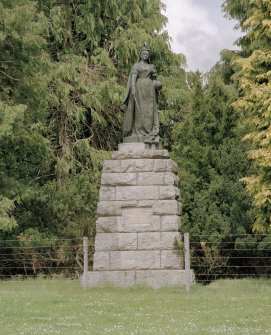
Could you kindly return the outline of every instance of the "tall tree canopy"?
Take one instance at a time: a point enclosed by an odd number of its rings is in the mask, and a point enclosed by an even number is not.
[[[224,64],[215,66],[206,79],[204,84],[200,73],[196,73],[190,76],[191,98],[190,108],[185,115],[183,121],[176,123],[173,129],[173,157],[179,166],[181,185],[183,211],[182,220],[182,231],[190,233],[193,244],[193,265],[196,271],[202,274],[206,271],[209,275],[223,273],[225,262],[231,262],[230,256],[233,249],[237,247],[236,242],[238,238],[251,232],[252,219],[250,200],[240,180],[250,169],[250,165],[246,156],[247,144],[241,141],[243,134],[242,128],[239,127],[240,118],[237,112],[231,107],[231,103],[237,98],[238,93],[232,84],[225,84],[224,73]]]
[[[36,4],[30,0],[16,1],[1,1],[0,6],[0,111],[0,173],[1,205],[0,226],[3,230],[15,225],[15,220],[10,211],[14,206],[14,200],[28,188],[44,181],[44,176],[50,173],[51,149],[46,134],[45,123],[48,105],[46,95],[48,84],[46,72],[50,71],[49,59],[46,50],[46,40],[42,37],[46,34],[47,26],[42,13],[38,13]]]
[[[131,65],[137,61],[140,49],[143,43],[149,43],[153,60],[164,84],[164,90],[160,97],[161,106],[164,124],[171,124],[185,99],[186,86],[185,71],[181,68],[185,61],[184,55],[175,55],[169,48],[169,38],[167,32],[163,31],[167,19],[161,12],[163,5],[160,0],[2,0],[0,4],[0,121],[0,226],[2,238],[12,238],[20,243],[35,240],[43,243],[52,237],[73,239],[86,235],[93,237],[101,167],[104,159],[110,157],[110,151],[116,148],[121,139],[121,127],[123,111],[123,98]],[[163,130],[170,142],[171,136],[164,126]],[[16,254],[14,250],[9,252]]]
[[[269,0],[241,0],[237,1],[229,0],[225,2],[225,10],[233,17],[238,19],[241,27],[245,34],[240,43],[242,48],[240,56],[234,59],[235,73],[234,77],[240,92],[240,98],[234,103],[234,107],[245,116],[247,128],[247,133],[244,139],[249,141],[250,145],[249,157],[253,160],[257,169],[256,173],[243,179],[247,186],[247,189],[252,196],[256,214],[256,220],[253,227],[255,231],[262,233],[271,229],[271,121],[271,85],[270,81],[271,75],[271,4]]]

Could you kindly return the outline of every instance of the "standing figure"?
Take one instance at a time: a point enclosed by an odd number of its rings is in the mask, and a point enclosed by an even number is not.
[[[150,59],[150,52],[148,47],[145,43],[141,49],[138,62],[133,65],[130,74],[125,98],[124,102],[126,106],[123,125],[123,130],[124,142],[143,142],[149,144],[157,144],[160,142],[159,131],[159,125],[157,105],[158,90],[162,87],[161,82],[157,80],[157,74],[155,66],[149,63]]]

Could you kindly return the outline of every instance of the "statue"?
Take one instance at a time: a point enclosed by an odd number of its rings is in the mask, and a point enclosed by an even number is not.
[[[162,88],[162,84],[157,78],[157,72],[155,66],[150,63],[150,51],[147,45],[145,43],[141,49],[138,62],[133,65],[130,72],[126,94],[124,102],[126,106],[123,125],[123,130],[124,142],[143,142],[149,144],[159,144],[160,140],[159,133],[159,125],[157,105],[158,91]]]

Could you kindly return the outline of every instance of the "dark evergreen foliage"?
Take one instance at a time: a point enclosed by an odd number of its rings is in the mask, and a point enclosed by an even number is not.
[[[170,111],[176,106],[180,107],[185,97],[179,88],[186,89],[185,73],[181,68],[185,61],[184,56],[175,54],[169,49],[168,36],[163,30],[167,18],[160,12],[163,6],[160,0],[99,1],[93,0],[18,0],[0,2],[0,148],[1,152],[0,165],[0,215],[1,239],[14,239],[14,246],[28,246],[33,243],[42,245],[45,241],[56,255],[60,247],[57,243],[50,245],[50,239],[62,238],[75,239],[70,241],[70,249],[84,234],[93,238],[95,231],[96,208],[100,179],[100,172],[103,160],[110,157],[109,151],[116,148],[121,139],[121,127],[123,111],[123,100],[129,68],[137,59],[141,45],[147,41],[151,49],[152,61],[156,64],[165,88],[164,94],[160,97],[164,123],[170,123]],[[9,251],[16,259],[20,258],[15,248]],[[34,251],[30,249],[28,255],[30,261],[34,256]]]
[[[256,16],[265,17],[265,1],[258,0],[226,0],[223,9],[232,17],[238,20],[246,36],[240,39],[241,52],[223,51],[221,60],[208,75],[203,77],[200,73],[186,73],[182,67],[185,63],[185,56],[173,54],[169,47],[169,35],[163,30],[167,19],[161,12],[163,5],[160,0],[1,0],[0,5],[0,232],[1,253],[6,255],[1,271],[4,275],[21,274],[24,270],[23,259],[27,258],[28,274],[36,274],[43,265],[57,266],[64,264],[81,266],[82,247],[80,239],[85,235],[90,237],[92,247],[95,231],[96,209],[102,163],[121,140],[121,127],[123,112],[123,99],[130,67],[137,60],[140,47],[145,42],[150,46],[152,62],[156,64],[163,88],[159,98],[161,133],[165,147],[172,152],[172,157],[179,165],[183,206],[182,231],[189,231],[193,241],[193,267],[199,266],[204,269],[207,280],[215,278],[215,274],[225,274],[225,264],[244,265],[246,255],[236,263],[232,256],[248,245],[255,245],[255,251],[264,256],[269,255],[264,247],[269,240],[250,236],[255,212],[251,211],[251,200],[240,179],[255,172],[247,158],[249,143],[241,140],[245,134],[244,121],[248,110],[234,109],[232,103],[239,98],[236,85],[248,77],[246,69],[240,70],[239,56],[250,57],[256,49],[269,50],[266,45],[270,28],[265,18],[263,30]],[[269,63],[257,63],[260,59],[256,52],[255,65],[260,75],[256,84],[262,88],[267,85],[268,77],[265,73]],[[50,250],[46,259],[38,251],[42,244]],[[63,248],[69,251],[70,258],[63,258]],[[270,216],[268,205],[263,208],[266,218]],[[7,243],[7,239],[13,239],[12,246]]]

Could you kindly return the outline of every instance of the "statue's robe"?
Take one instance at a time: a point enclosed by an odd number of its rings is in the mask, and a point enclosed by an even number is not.
[[[155,86],[160,82],[151,78],[154,70],[154,65],[140,62],[133,65],[129,77],[127,89],[124,103],[126,104],[126,108],[123,125],[123,132],[124,136],[139,135],[146,139],[157,136],[159,131],[159,124],[157,106],[157,91],[160,87]],[[131,87],[132,75],[136,75],[135,92],[135,96],[132,96],[131,91]]]

